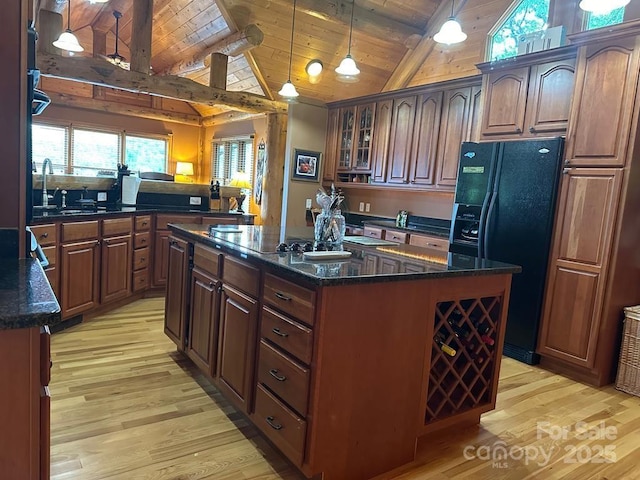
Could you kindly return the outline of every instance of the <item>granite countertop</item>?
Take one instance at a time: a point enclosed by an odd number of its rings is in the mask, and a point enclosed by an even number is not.
[[[22,259],[0,260],[0,330],[37,327],[44,325],[55,325],[61,321],[60,307],[42,268],[35,258]]]
[[[278,273],[317,285],[333,285],[455,277],[518,273],[522,268],[510,264],[402,244],[380,247],[366,247],[344,242],[343,249],[352,253],[351,257],[344,259],[313,261],[305,259],[303,254],[290,252],[277,253],[274,248],[281,242],[289,244],[294,241],[302,243],[313,238],[313,227],[290,228],[283,232],[279,227],[267,227],[248,225],[234,226],[234,232],[211,231],[207,225],[170,224],[169,228],[174,232],[190,240],[204,244],[230,254],[259,263]]]
[[[166,206],[155,206],[151,205],[147,206],[140,206],[100,207],[96,210],[69,209],[60,211],[43,212],[38,215],[34,215],[32,219],[32,224],[39,224],[68,218],[72,219],[77,218],[83,218],[96,216],[137,214],[144,213],[168,213],[177,214],[184,213],[191,214],[212,215],[224,217],[228,216],[233,217],[240,216],[250,218],[256,217],[255,215],[246,213],[242,214],[236,213],[222,212],[215,210],[206,210],[194,209]]]

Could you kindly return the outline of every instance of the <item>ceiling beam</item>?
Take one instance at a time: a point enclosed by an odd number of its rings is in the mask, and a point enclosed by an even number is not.
[[[201,119],[200,115],[147,108],[109,101],[105,101],[55,92],[47,92],[52,101],[52,105],[64,107],[71,107],[109,113],[145,118],[149,119],[197,126],[201,126]]]
[[[153,0],[136,0],[133,4],[132,32],[130,48],[131,56],[130,68],[134,71],[149,74],[150,69],[152,34]]]
[[[56,55],[39,55],[38,60],[38,66],[42,75],[110,87],[117,89],[148,94],[194,103],[199,103],[210,106],[225,105],[236,110],[254,113],[274,112],[279,113],[286,113],[288,109],[286,102],[270,100],[255,94],[244,92],[234,92],[203,85],[187,78],[172,76],[152,76],[142,73],[124,70],[101,59],[86,57],[64,57]]]
[[[181,61],[167,68],[162,74],[175,75],[183,75],[209,67],[210,63],[210,55],[216,53],[222,54],[228,56],[237,56],[254,48],[262,43],[264,36],[263,32],[254,24],[250,24],[243,29],[228,36],[196,54],[192,57]]]
[[[201,123],[203,127],[217,126],[230,123],[255,119],[260,118],[264,118],[264,114],[240,112],[230,111],[232,112],[227,112],[202,118]]]
[[[433,37],[439,30],[442,25],[451,15],[450,3],[445,1],[439,5],[439,7],[431,18],[426,32],[414,48],[408,50],[382,89],[383,92],[405,88],[421,67],[432,52],[436,44]],[[454,16],[458,16],[468,0],[458,0],[455,4]]]
[[[423,30],[414,27],[381,15],[369,9],[361,7],[349,0],[297,0],[296,10],[331,23],[343,25],[348,28],[350,24],[352,6],[355,5],[353,25],[353,29],[373,37],[384,38],[391,42],[404,45],[408,48],[413,48],[424,34]],[[275,0],[281,4],[292,4],[292,2],[283,0]],[[226,4],[232,3],[233,0],[226,0]]]
[[[252,51],[246,51],[244,55],[265,96],[271,100],[275,100],[273,93],[269,87],[264,76],[258,66]],[[229,0],[216,0],[216,3],[221,14],[225,20],[229,28],[232,30],[240,31],[241,29],[230,13],[228,6]]]

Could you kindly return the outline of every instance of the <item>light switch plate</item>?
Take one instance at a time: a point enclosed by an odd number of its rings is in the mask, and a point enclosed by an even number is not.
[[[365,211],[368,212],[370,212],[370,203],[366,203],[365,207]]]
[[[360,202],[359,205],[359,212],[363,212],[365,207],[364,202]]]
[[[107,201],[107,193],[105,192],[98,192],[97,197],[97,201],[100,202]]]
[[[201,197],[190,197],[190,205],[201,205],[202,200]]]
[[[312,199],[308,198],[305,203],[306,209],[308,209],[312,208]]]

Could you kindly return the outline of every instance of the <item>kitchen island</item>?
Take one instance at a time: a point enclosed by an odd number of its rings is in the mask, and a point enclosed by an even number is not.
[[[42,268],[36,259],[0,259],[0,391],[0,423],[3,429],[0,439],[0,470],[2,478],[32,480],[49,478],[49,412],[50,400],[48,386],[50,377],[49,328],[60,321],[60,308]]]
[[[230,227],[181,224],[168,226],[171,230],[165,318],[165,332],[239,410],[246,414],[275,446],[308,477],[357,480],[369,478],[413,461],[418,436],[479,422],[481,414],[494,408],[512,274],[520,267],[406,245],[365,247],[344,243],[344,250],[351,252],[350,257],[312,262],[301,252],[290,251],[293,244],[304,245],[313,234],[311,228],[287,229],[243,225]],[[276,247],[284,242],[288,251],[276,253]]]

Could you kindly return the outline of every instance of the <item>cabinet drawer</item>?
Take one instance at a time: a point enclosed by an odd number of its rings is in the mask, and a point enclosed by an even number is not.
[[[276,312],[265,306],[262,311],[261,336],[269,340],[306,364],[310,364],[312,356],[313,336],[312,330],[299,324]]]
[[[51,336],[49,327],[47,325],[40,327],[40,382],[42,386],[47,386],[50,382],[51,355],[50,350],[50,336]]]
[[[41,247],[55,245],[57,241],[57,224],[48,224],[44,225],[31,226],[30,228],[37,240]]]
[[[147,289],[149,276],[148,273],[148,269],[144,269],[133,272],[133,291],[136,292],[141,291]]]
[[[236,259],[230,256],[225,256],[224,260],[223,275],[223,282],[231,284],[244,292],[254,297],[258,297],[259,287],[260,273],[259,269],[249,264]]]
[[[168,229],[168,223],[179,224],[201,224],[201,217],[197,215],[187,215],[157,214],[156,221],[156,230],[161,230]]]
[[[56,246],[51,246],[47,247],[43,247],[42,250],[46,257],[49,262],[49,266],[52,267],[56,265],[57,263],[57,253],[58,247]]]
[[[445,252],[448,252],[449,247],[449,243],[447,239],[440,237],[421,235],[415,234],[411,234],[409,238],[409,244],[421,247],[434,249]]]
[[[298,285],[270,274],[266,274],[264,283],[263,296],[264,301],[308,324],[313,326],[314,320],[316,294],[314,290],[310,290]]]
[[[99,228],[98,221],[94,221],[89,221],[70,223],[63,223],[61,226],[61,243],[74,242],[80,240],[98,239]]]
[[[256,391],[255,414],[255,423],[276,446],[293,462],[298,466],[302,464],[306,431],[306,422],[297,416],[278,400],[262,386],[258,385]]]
[[[139,248],[148,247],[150,244],[150,232],[144,232],[140,233],[135,233],[134,240],[134,248]]]
[[[373,227],[365,226],[363,234],[366,236],[371,238],[382,239],[382,229]]]
[[[194,265],[204,271],[209,273],[217,278],[221,277],[220,269],[221,270],[223,255],[217,250],[203,246],[199,244],[195,244],[194,249]]]
[[[102,221],[102,235],[107,236],[124,235],[132,232],[132,218],[130,217],[124,218],[106,219]]]
[[[148,247],[143,248],[134,250],[133,255],[133,270],[140,270],[148,267],[149,261],[149,254],[150,252]]]
[[[303,416],[306,416],[308,403],[309,381],[310,376],[309,369],[299,365],[283,354],[267,344],[263,339],[260,343],[260,354],[258,366],[258,381],[265,385],[293,409]]]
[[[135,231],[137,232],[148,231],[150,230],[151,222],[151,216],[149,215],[146,215],[142,216],[136,216],[135,219]]]
[[[392,241],[398,243],[407,243],[407,234],[408,233],[399,231],[393,230],[386,230],[384,235],[384,239],[390,241]]]

